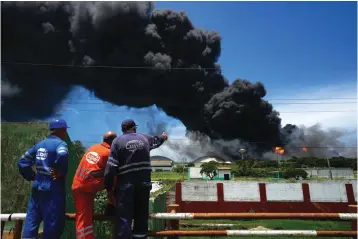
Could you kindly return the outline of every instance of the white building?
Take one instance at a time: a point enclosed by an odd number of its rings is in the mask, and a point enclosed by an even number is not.
[[[209,162],[215,162],[221,164],[232,164],[232,162],[227,160],[225,160],[219,157],[215,156],[202,156],[204,157],[200,157],[192,162],[193,164],[194,162],[195,167],[201,167],[201,164]]]
[[[152,169],[153,172],[158,171],[172,171],[173,165],[174,164],[173,160],[170,159],[166,157],[162,156],[152,156],[150,157],[151,161],[151,165]]]
[[[214,178],[214,180],[231,180],[232,178],[231,172],[231,168],[225,167],[218,167],[217,174]],[[201,168],[199,167],[191,167],[189,168],[188,169],[188,180],[194,179],[198,179],[209,180],[209,178],[205,175],[204,174],[202,175],[200,174]]]

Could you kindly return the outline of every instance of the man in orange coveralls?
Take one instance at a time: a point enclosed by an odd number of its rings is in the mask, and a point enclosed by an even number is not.
[[[103,190],[104,190],[104,172],[110,152],[110,148],[113,140],[117,137],[116,133],[110,131],[104,134],[103,141],[102,143],[91,146],[83,156],[77,170],[73,181],[72,188],[76,210],[76,239],[94,239],[93,216],[94,200],[97,192]],[[115,196],[107,193],[107,210],[112,206],[113,210],[115,206]]]

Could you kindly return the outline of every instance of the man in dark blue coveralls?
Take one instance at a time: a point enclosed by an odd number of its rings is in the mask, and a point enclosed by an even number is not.
[[[65,180],[67,172],[68,162],[68,149],[67,144],[63,141],[67,133],[67,123],[63,120],[60,119],[50,122],[49,127],[51,132],[48,137],[31,148],[19,159],[18,164],[20,174],[28,181],[33,181],[32,186],[32,190],[27,211],[26,219],[22,239],[34,239],[37,237],[39,226],[42,220],[44,221],[43,236],[44,239],[59,239],[63,231],[65,223]],[[32,170],[32,165],[35,165],[37,173]]]
[[[160,136],[151,136],[136,133],[137,126],[133,120],[124,120],[121,125],[123,134],[115,139],[112,144],[110,154],[105,171],[105,187],[108,191],[108,195],[116,196],[116,234],[115,238],[120,239],[143,239],[147,238],[146,234],[148,230],[149,199],[151,187],[151,173],[150,150],[157,148],[167,140],[167,135],[165,132]],[[113,192],[114,188],[113,183],[117,175],[117,183],[115,187],[115,193]],[[133,233],[131,229],[132,219],[134,219]]]

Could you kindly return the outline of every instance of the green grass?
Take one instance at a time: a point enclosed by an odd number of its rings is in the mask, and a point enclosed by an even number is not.
[[[168,180],[179,181],[183,181],[188,180],[188,172],[179,174],[175,172],[152,172],[152,180],[155,181],[163,181]],[[289,182],[297,182],[297,180],[293,179],[277,179],[270,177],[235,177],[234,176],[233,181],[250,181],[254,180],[265,181],[276,182],[274,181]],[[311,180],[318,181],[324,181],[328,179],[324,178],[313,178],[311,179],[305,180],[301,180],[301,182],[304,181],[313,181]],[[192,179],[189,181],[202,181],[204,180],[198,179]],[[337,178],[333,180],[346,180],[348,179],[340,178]],[[355,171],[355,178],[357,178],[357,171]]]
[[[45,138],[48,133],[47,124],[43,123],[1,123],[1,213],[25,212],[27,207],[29,191],[30,191],[30,183],[22,178],[18,171],[17,160],[31,147],[39,141]]]
[[[153,181],[173,180],[181,181],[182,180],[187,180],[188,178],[188,172],[179,174],[174,172],[152,172],[152,174],[151,176]]]
[[[350,222],[334,221],[322,221],[300,220],[242,220],[238,221],[230,220],[217,220],[213,221],[207,220],[184,220],[180,223],[193,224],[234,224],[236,225],[230,229],[233,230],[246,230],[254,228],[261,226],[269,229],[284,230],[347,230],[351,230],[351,226]],[[268,238],[283,239],[288,237],[229,237],[232,238],[249,239],[258,238]],[[184,230],[208,230],[208,227],[196,227],[189,229]],[[228,230],[221,228],[209,228],[215,230]],[[181,239],[188,239],[193,237],[181,237]],[[228,238],[226,237],[210,237],[213,238]],[[294,237],[297,238],[311,238],[309,237]],[[209,237],[195,237],[203,239]],[[341,236],[336,238],[342,238]],[[320,238],[319,236],[315,238]]]

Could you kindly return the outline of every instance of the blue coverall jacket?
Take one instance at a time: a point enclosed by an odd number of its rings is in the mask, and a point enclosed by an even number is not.
[[[110,191],[113,187],[114,177],[117,177],[116,194],[117,201],[116,206],[116,239],[129,239],[133,238],[140,239],[145,239],[148,228],[149,198],[151,187],[151,174],[150,151],[162,145],[165,140],[163,136],[150,136],[142,134],[132,133],[124,133],[123,135],[116,138],[112,143],[110,156],[108,160],[105,172],[105,188]],[[133,232],[131,231],[132,219],[134,219],[134,223]]]
[[[63,231],[65,222],[65,182],[68,166],[68,148],[66,143],[57,136],[51,135],[28,150],[18,161],[19,173],[28,181],[33,181],[31,194],[27,211],[26,220],[23,235],[23,239],[35,239],[38,233],[39,226],[42,220],[44,223],[44,239],[55,239],[59,238]],[[54,180],[50,173],[51,169],[56,169],[60,173],[60,177]],[[32,166],[36,167],[36,173],[32,170]]]

